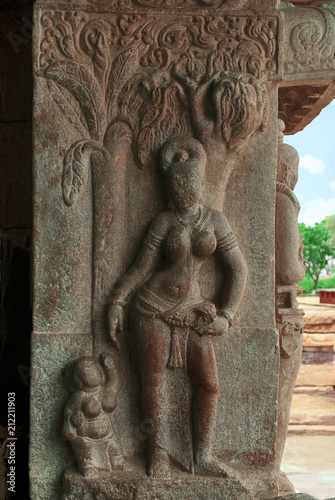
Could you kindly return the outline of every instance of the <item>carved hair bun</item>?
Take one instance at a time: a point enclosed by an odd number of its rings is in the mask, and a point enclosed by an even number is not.
[[[160,167],[166,174],[172,164],[183,162],[195,162],[200,163],[203,170],[205,169],[206,163],[206,153],[204,148],[198,140],[188,136],[179,136],[181,137],[174,138],[166,142],[162,148],[160,154]]]

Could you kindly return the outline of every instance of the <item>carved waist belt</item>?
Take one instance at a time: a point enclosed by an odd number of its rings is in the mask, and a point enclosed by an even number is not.
[[[165,301],[154,294],[150,292],[151,295],[157,297],[157,301],[153,302],[148,298],[147,288],[142,295],[141,291],[137,294],[136,307],[137,311],[143,316],[150,318],[156,317],[161,319],[171,326],[171,333],[170,354],[167,366],[169,368],[179,368],[186,367],[186,347],[189,330],[190,327],[197,331],[197,325],[209,324],[213,322],[216,317],[216,308],[213,303],[205,301],[199,302],[191,299],[176,305],[169,304],[171,308],[167,309],[163,308],[163,304],[168,305]],[[184,344],[184,355],[182,355],[180,343]]]

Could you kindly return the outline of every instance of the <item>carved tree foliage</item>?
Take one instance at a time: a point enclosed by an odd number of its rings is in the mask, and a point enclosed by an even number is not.
[[[87,15],[79,12],[45,11],[42,15],[41,22],[44,32],[40,48],[40,70],[47,80],[52,97],[70,122],[81,132],[81,141],[72,146],[64,160],[63,196],[67,204],[73,204],[85,182],[90,153],[95,147],[103,150],[104,138],[108,124],[121,119],[132,129],[134,156],[140,166],[145,166],[166,140],[191,131],[200,140],[209,135],[230,148],[256,131],[261,124],[265,99],[265,93],[261,78],[271,77],[276,69],[276,18],[251,16],[183,16],[180,20],[167,16],[162,20],[139,15],[101,16],[90,20]],[[219,3],[212,0],[201,0],[202,5],[212,5]],[[152,0],[135,0],[140,4],[149,6]],[[170,0],[161,0],[159,4],[166,5]],[[207,109],[205,115],[201,115],[201,108]]]

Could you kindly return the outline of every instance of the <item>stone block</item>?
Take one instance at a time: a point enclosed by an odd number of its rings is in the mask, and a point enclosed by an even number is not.
[[[83,498],[191,498],[262,499],[275,498],[279,491],[294,491],[280,469],[290,403],[301,356],[303,311],[299,311],[296,298],[304,271],[301,240],[297,227],[299,204],[293,191],[297,178],[298,152],[282,143],[283,123],[277,120],[278,83],[282,75],[282,17],[274,0],[179,0],[132,0],[105,2],[91,0],[67,6],[59,2],[36,2],[34,18],[34,142],[34,324],[32,402],[32,496],[68,499]],[[38,448],[39,430],[43,438],[43,449]]]

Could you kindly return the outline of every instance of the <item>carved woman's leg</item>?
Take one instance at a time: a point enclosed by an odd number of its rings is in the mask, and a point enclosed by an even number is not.
[[[136,343],[138,360],[141,377],[143,404],[145,415],[148,420],[153,422],[153,431],[150,437],[150,447],[149,451],[150,457],[150,462],[148,470],[149,477],[164,478],[170,477],[170,462],[166,447],[168,436],[168,429],[164,417],[165,413],[165,405],[168,404],[168,390],[164,375],[168,359],[170,347],[170,327],[162,321],[156,318],[147,318],[135,312],[132,322],[137,335]]]
[[[219,387],[215,354],[212,342],[207,336],[200,337],[195,333],[191,331],[190,333],[188,349],[188,365],[189,373],[193,386],[193,427],[194,455],[196,467],[196,471],[200,473],[211,474],[223,476],[227,475],[224,464],[214,458],[212,453],[213,447],[213,442],[216,420],[216,415]]]

